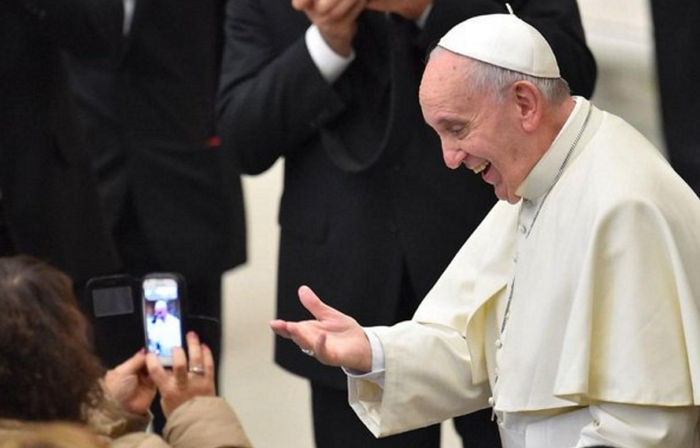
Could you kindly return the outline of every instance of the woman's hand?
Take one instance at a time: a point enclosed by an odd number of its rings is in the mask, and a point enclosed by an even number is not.
[[[107,372],[104,379],[105,388],[110,395],[115,399],[122,409],[128,412],[142,415],[147,414],[149,408],[155,395],[156,387],[149,377],[146,371],[146,358],[145,349],[142,349],[126,361]]]
[[[150,377],[155,384],[161,396],[161,407],[166,417],[180,405],[190,399],[197,396],[212,396],[216,395],[215,384],[215,376],[213,355],[208,347],[200,343],[198,336],[193,332],[189,332],[186,337],[189,356],[189,363],[184,350],[179,347],[173,347],[173,365],[171,370],[164,369],[155,354],[149,353],[145,359]]]

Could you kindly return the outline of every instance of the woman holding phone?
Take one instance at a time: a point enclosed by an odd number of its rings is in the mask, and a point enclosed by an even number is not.
[[[53,429],[54,422],[67,422],[78,425],[71,430],[88,434],[87,440],[95,440],[95,444],[87,447],[164,447],[195,448],[220,447],[247,448],[251,446],[233,410],[222,398],[216,397],[214,363],[211,351],[192,331],[185,336],[189,357],[181,347],[174,348],[172,369],[165,369],[155,354],[140,350],[125,362],[106,372],[92,351],[89,336],[90,330],[86,320],[78,308],[69,276],[45,263],[27,256],[0,258],[0,347],[0,446],[25,446],[19,442],[33,440],[40,436],[47,425]],[[163,410],[168,418],[163,437],[144,432],[150,422],[148,411],[157,389],[160,393]]]

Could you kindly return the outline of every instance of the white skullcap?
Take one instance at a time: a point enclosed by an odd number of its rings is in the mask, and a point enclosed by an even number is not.
[[[458,24],[445,34],[439,42],[438,46],[455,53],[500,67],[536,77],[549,78],[560,78],[560,73],[556,59],[551,48],[542,35],[533,27],[512,14],[492,14],[473,17]]]

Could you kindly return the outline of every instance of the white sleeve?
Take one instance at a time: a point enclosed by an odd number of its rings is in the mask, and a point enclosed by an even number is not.
[[[672,448],[695,448],[699,446],[698,422],[699,412],[697,407],[673,407],[647,406],[611,403],[597,403],[589,407],[593,419],[592,423],[583,428],[576,448],[588,447],[601,445],[615,447],[655,448],[659,447]]]
[[[474,383],[471,376],[470,358],[465,340],[459,332],[444,326],[424,325],[414,321],[407,321],[388,327],[372,327],[371,331],[377,335],[384,353],[385,372],[382,388],[375,380],[360,379],[348,377],[349,403],[357,415],[376,437],[380,437],[410,430],[440,422],[452,417],[488,407],[489,388],[487,382]]]
[[[423,29],[424,28],[431,11],[432,11],[433,5],[432,3],[426,7],[424,11],[421,15],[416,21],[416,25],[421,29]]]
[[[343,370],[349,378],[365,380],[373,382],[383,389],[384,383],[384,352],[380,341],[376,333],[369,329],[363,328],[364,331],[369,341],[372,354],[372,362],[370,372],[361,372],[350,369],[343,368]]]
[[[305,36],[305,42],[308,50],[311,57],[324,79],[331,83],[336,81],[355,58],[354,50],[350,56],[346,58],[339,55],[330,48],[321,35],[317,26],[311,25],[307,30]]]

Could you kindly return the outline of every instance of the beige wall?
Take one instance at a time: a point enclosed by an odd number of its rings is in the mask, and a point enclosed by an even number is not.
[[[274,313],[274,303],[277,243],[278,239],[277,208],[281,187],[281,166],[280,162],[261,176],[243,178],[249,230],[249,262],[225,276],[225,354],[222,372],[223,393],[236,408],[255,444],[260,447],[308,448],[312,446],[309,415],[308,392],[306,382],[284,372],[272,364],[272,335],[267,326]],[[599,68],[599,80],[593,100],[601,107],[622,116],[636,126],[654,142],[659,143],[657,100],[653,72],[653,48],[646,0],[579,0],[589,44],[597,59]],[[443,448],[456,448],[460,446],[449,425],[445,425]]]

